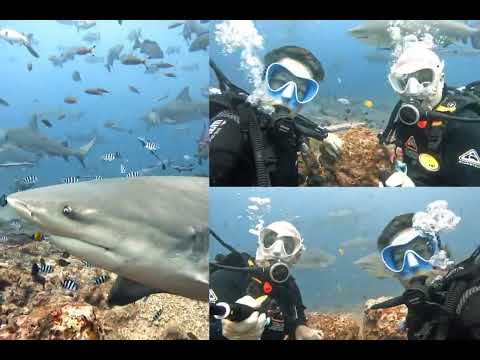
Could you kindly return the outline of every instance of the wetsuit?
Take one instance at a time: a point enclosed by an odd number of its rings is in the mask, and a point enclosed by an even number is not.
[[[261,338],[263,340],[283,340],[287,334],[290,338],[294,338],[295,331],[298,326],[306,324],[305,307],[302,302],[301,293],[292,275],[286,284],[292,300],[293,305],[291,309],[287,309],[285,304],[274,301],[268,306],[267,315],[271,320],[271,324],[266,327]],[[247,289],[252,280],[249,274],[219,269],[210,274],[210,287],[218,301],[224,302],[233,303],[243,296],[247,295]],[[222,326],[221,321],[210,315],[210,340],[227,340],[222,334]],[[283,316],[288,313],[290,316]]]
[[[480,127],[479,116],[480,112],[479,103],[458,95],[458,92],[445,88],[442,101],[434,110],[451,116],[468,117],[475,121],[436,120],[420,121],[414,125],[406,125],[398,121],[395,126],[395,144],[403,150],[403,160],[407,165],[407,175],[412,179],[416,186],[480,186]],[[398,109],[403,102],[399,102],[392,113],[392,118],[396,118]]]
[[[432,292],[430,301],[442,305],[444,309],[448,309],[448,315],[444,312],[430,306],[425,306],[421,305],[417,308],[409,307],[406,322],[408,339],[426,340],[441,339],[480,339],[480,265],[478,264],[480,248],[479,247],[470,258],[459,264],[446,275],[442,280],[444,284],[440,290]]]
[[[241,118],[239,112],[234,109],[212,107],[212,100],[210,100],[210,112],[211,116],[209,129],[210,137],[210,186],[258,186],[254,151],[250,142],[248,129],[245,124],[246,120]],[[265,149],[263,154],[272,186],[299,186],[299,177],[297,164],[298,154],[297,138],[291,133],[283,133],[269,126],[271,122],[267,114],[256,111],[257,119],[260,126],[260,132]]]

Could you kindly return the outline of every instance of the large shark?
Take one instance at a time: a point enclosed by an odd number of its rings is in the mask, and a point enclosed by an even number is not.
[[[207,102],[201,101],[195,101],[190,97],[189,88],[187,85],[179,94],[175,99],[160,107],[154,108],[150,113],[143,117],[143,119],[147,124],[147,128],[149,129],[162,123],[171,124],[176,124],[183,123],[194,120],[199,120],[208,117],[208,106]]]
[[[208,179],[199,177],[165,176],[147,176],[134,178],[117,178],[51,186],[16,193],[8,196],[7,201],[23,218],[41,227],[55,245],[102,268],[119,274],[109,297],[109,305],[125,305],[152,293],[165,292],[203,301],[207,301],[208,291]]]
[[[26,152],[21,149],[9,144],[5,144],[0,146],[0,168],[4,164],[21,163],[35,165],[39,159],[39,157],[33,154]],[[2,167],[7,167],[6,165]],[[24,166],[30,166],[26,165]]]
[[[469,26],[465,21],[457,20],[370,20],[348,30],[349,34],[362,42],[382,48],[390,48],[394,45],[392,39],[390,31],[392,27],[396,27],[401,31],[402,35],[413,34],[430,33],[439,45],[447,46],[457,41],[461,41],[466,44],[469,37],[473,48],[480,49],[480,28]]]
[[[18,128],[13,128],[0,131],[0,141],[12,145],[29,152],[40,155],[57,156],[62,157],[67,161],[70,156],[74,156],[79,160],[83,167],[85,167],[84,159],[87,154],[95,142],[95,137],[88,143],[78,149],[73,149],[67,146],[67,143],[51,139],[46,136],[41,134],[38,129],[37,116],[33,115],[31,122],[26,127]]]

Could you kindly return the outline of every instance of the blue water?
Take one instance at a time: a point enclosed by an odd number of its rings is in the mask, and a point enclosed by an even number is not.
[[[397,100],[388,82],[387,76],[391,64],[385,63],[369,62],[364,56],[376,51],[375,47],[361,43],[348,34],[347,30],[363,22],[365,20],[255,20],[255,25],[258,32],[264,39],[264,48],[257,53],[262,58],[269,51],[281,46],[292,45],[308,48],[321,62],[325,71],[325,78],[320,87],[319,97],[331,96],[360,100],[371,99],[376,104],[392,108]],[[453,86],[459,86],[480,79],[479,56],[471,57],[445,57],[445,78],[447,83]],[[240,61],[240,52],[236,51],[232,54],[225,55],[219,42],[211,41],[211,57],[230,79],[238,85],[248,91],[253,90],[238,65]],[[471,45],[456,44],[447,48],[471,47]],[[215,39],[214,31],[212,27],[212,39]],[[340,77],[341,83],[337,82]]]
[[[96,128],[109,144],[96,144],[86,158],[86,171],[74,157],[68,163],[61,158],[43,158],[37,168],[25,170],[0,170],[0,190],[6,193],[14,177],[22,177],[32,174],[39,177],[38,187],[59,183],[64,176],[99,175],[106,177],[125,176],[120,174],[120,163],[105,164],[99,159],[103,153],[119,151],[128,160],[128,170],[137,170],[155,163],[156,159],[139,145],[136,136],[145,137],[160,144],[159,155],[182,164],[192,162],[196,164],[196,159],[184,161],[184,154],[192,157],[196,152],[198,139],[206,119],[196,119],[184,124],[189,127],[188,131],[177,131],[175,125],[160,125],[147,133],[145,123],[139,118],[151,110],[175,98],[185,86],[189,86],[192,100],[208,101],[200,93],[200,88],[208,85],[208,52],[189,52],[187,43],[181,35],[182,27],[171,29],[166,28],[175,21],[147,20],[124,20],[122,27],[114,20],[98,21],[95,27],[77,32],[76,27],[63,25],[53,20],[41,21],[0,21],[0,28],[11,28],[24,33],[32,33],[39,44],[32,47],[41,55],[37,60],[22,46],[13,46],[0,39],[0,97],[8,101],[11,107],[0,106],[0,128],[20,127],[29,122],[31,112],[46,112],[61,109],[66,112],[81,111],[85,113],[84,117],[77,121],[49,119],[53,127],[47,128],[39,121],[40,132],[58,140],[66,140],[66,133],[87,133]],[[133,44],[127,37],[132,29],[142,29],[142,38],[156,41],[164,51],[164,59],[153,59],[147,63],[168,62],[174,64],[176,68],[161,70],[155,74],[145,74],[144,65],[126,66],[116,60],[112,72],[108,72],[103,63],[89,64],[80,56],[63,64],[63,68],[56,67],[47,59],[51,55],[60,55],[59,45],[70,47],[92,45],[83,41],[82,37],[89,32],[100,32],[102,38],[96,45],[95,56],[106,58],[109,49],[119,43],[125,46],[123,54],[131,53]],[[121,127],[133,130],[133,136],[123,133],[119,133],[103,127],[105,121],[117,121]],[[94,87],[104,88],[112,92],[101,97],[85,94],[83,90]],[[180,54],[165,55],[165,49],[170,46],[181,46]],[[199,63],[199,71],[182,71],[179,67]],[[208,161],[196,167],[194,173],[208,173]],[[76,96],[78,103],[73,105],[63,103],[65,96]],[[75,83],[72,79],[72,72],[79,71],[83,81]],[[163,172],[159,171],[156,175],[178,175],[176,171],[170,168]],[[140,90],[141,95],[133,93],[127,88],[129,84]],[[170,78],[159,74],[173,71],[178,78]],[[28,73],[27,62],[32,62],[33,70]],[[156,100],[168,94],[168,99],[161,102]],[[84,143],[74,143],[70,145],[77,148]],[[137,50],[136,54],[143,57]]]
[[[337,257],[335,261],[330,267],[323,269],[294,269],[293,274],[297,280],[306,305],[311,309],[331,310],[352,309],[364,303],[364,299],[387,295],[399,295],[402,288],[394,279],[376,279],[353,264],[357,259],[376,251],[376,240],[385,226],[393,217],[403,213],[423,211],[429,203],[435,200],[447,200],[449,208],[463,219],[454,231],[443,235],[442,240],[451,249],[454,260],[462,260],[471,253],[479,245],[477,212],[480,189],[472,188],[394,188],[381,190],[377,188],[237,188],[211,188],[209,194],[209,222],[212,229],[226,241],[238,249],[249,253],[254,257],[257,238],[249,233],[249,229],[254,228],[256,221],[249,220],[246,212],[250,197],[271,198],[271,210],[263,216],[265,226],[274,221],[287,220],[296,226],[304,238],[307,251],[319,248]],[[339,254],[340,243],[353,239],[358,236],[371,240],[371,245],[368,249],[346,248],[343,256]],[[227,251],[211,237],[210,246],[211,260],[217,253]]]

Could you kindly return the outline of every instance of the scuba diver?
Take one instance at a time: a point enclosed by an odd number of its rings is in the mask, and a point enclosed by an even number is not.
[[[402,295],[374,305],[369,309],[379,309],[392,307],[404,304],[408,309],[405,324],[408,340],[476,339],[480,339],[480,247],[467,259],[455,265],[449,258],[449,251],[441,242],[439,234],[444,231],[454,229],[461,219],[448,209],[448,204],[444,201],[436,201],[428,205],[427,212],[411,213],[397,216],[386,226],[378,239],[377,243],[381,258],[386,268],[406,289]]]
[[[381,144],[395,144],[395,156],[400,152],[401,161],[405,166],[400,169],[396,168],[392,186],[480,186],[480,80],[460,88],[449,87],[445,84],[444,73],[444,63],[430,48],[416,44],[406,48],[390,69],[388,78],[391,86],[400,99],[393,111],[386,127],[380,137]]]
[[[248,93],[231,83],[210,59],[210,64],[217,76],[220,86],[220,94],[210,94],[210,186],[299,186],[299,175],[297,163],[299,151],[307,165],[317,162],[308,146],[308,137],[323,141],[335,155],[341,146],[340,139],[298,113],[302,106],[315,98],[319,89],[319,83],[324,77],[324,70],[319,60],[310,52],[304,48],[293,46],[285,46],[271,51],[264,57],[265,69],[263,74],[265,91],[271,99],[274,112],[270,115],[247,102]],[[322,181],[319,176],[312,176],[309,180],[310,185],[321,185]]]
[[[305,307],[298,287],[291,273],[291,269],[300,258],[305,249],[301,235],[291,223],[284,221],[279,221],[271,224],[261,230],[258,236],[258,244],[255,258],[246,253],[241,253],[224,242],[211,230],[211,234],[224,246],[231,251],[227,256],[220,254],[216,256],[216,262],[210,264],[210,340],[217,340],[261,340],[320,340],[324,337],[320,332],[306,326]]]

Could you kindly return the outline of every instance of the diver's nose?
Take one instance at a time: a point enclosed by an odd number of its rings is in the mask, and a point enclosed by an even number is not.
[[[410,268],[414,268],[419,266],[419,264],[418,260],[415,255],[409,252],[408,254],[407,252],[407,263]]]
[[[421,89],[421,85],[420,84],[416,78],[410,78],[406,86],[406,91],[408,94],[415,95],[419,93]]]
[[[282,92],[281,94],[282,98],[289,99],[293,97],[293,94],[295,90],[295,86],[293,83],[289,83]]]

